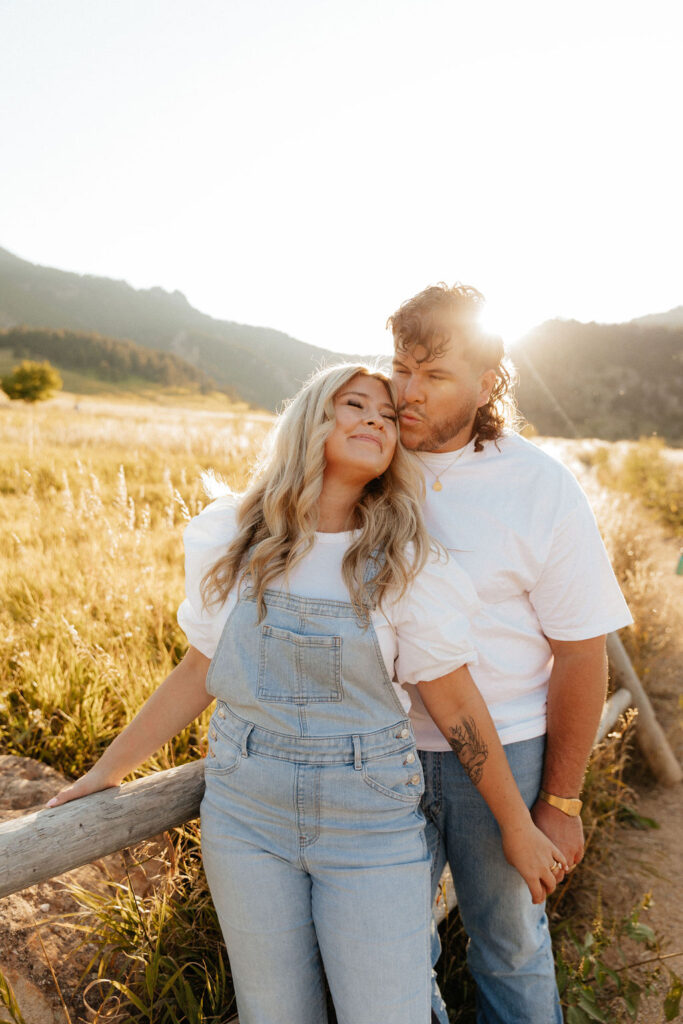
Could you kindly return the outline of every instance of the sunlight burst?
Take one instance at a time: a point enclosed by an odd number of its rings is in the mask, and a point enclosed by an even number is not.
[[[521,306],[516,306],[495,301],[487,301],[481,319],[481,324],[486,331],[500,335],[503,339],[506,348],[511,348],[530,330],[537,325],[538,320]]]

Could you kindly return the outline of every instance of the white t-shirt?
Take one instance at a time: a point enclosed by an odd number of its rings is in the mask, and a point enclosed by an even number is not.
[[[371,615],[382,656],[390,678],[413,684],[438,678],[465,664],[476,662],[469,621],[479,608],[479,601],[465,572],[452,559],[432,556],[401,599],[391,600],[390,596]],[[178,621],[190,644],[210,659],[214,656],[224,624],[238,599],[234,587],[221,607],[207,610],[202,605],[200,583],[206,572],[222,556],[234,535],[236,526],[235,497],[227,496],[213,502],[188,524],[184,533],[186,581],[186,598],[178,610]],[[316,533],[314,546],[290,572],[288,592],[297,596],[348,601],[349,595],[341,573],[342,560],[353,533]],[[395,683],[396,693],[407,712],[411,704],[408,693]],[[275,580],[269,586],[273,589],[283,589]]]
[[[483,450],[475,453],[472,441],[454,462],[454,453],[418,453],[426,471],[427,493],[425,512],[428,531],[446,546],[452,557],[468,572],[483,606],[472,622],[474,645],[480,657],[471,672],[485,699],[504,745],[545,734],[547,685],[552,666],[552,653],[546,638],[574,641],[598,636],[628,625],[632,620],[613,573],[590,506],[576,479],[564,465],[517,434],[509,433],[495,443],[485,441]],[[430,750],[448,750],[449,746],[425,710],[417,691],[411,691],[413,724],[419,748]],[[435,492],[431,486],[439,472],[443,490]]]

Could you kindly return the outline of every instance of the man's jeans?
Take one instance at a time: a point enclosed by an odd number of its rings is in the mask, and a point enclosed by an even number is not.
[[[450,865],[462,919],[469,938],[467,961],[477,985],[477,1024],[562,1024],[550,938],[544,905],[533,905],[528,888],[519,873],[505,861],[498,824],[453,752],[434,753],[420,752],[425,774],[424,810],[427,821],[427,839],[432,857],[433,893],[447,860]],[[505,752],[525,802],[530,808],[538,796],[546,738],[541,737],[505,746]],[[440,1024],[449,1024],[444,1005],[436,989],[432,1008]],[[433,963],[441,952],[437,932],[434,928]]]

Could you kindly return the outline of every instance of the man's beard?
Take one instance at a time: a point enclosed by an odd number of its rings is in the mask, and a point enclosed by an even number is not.
[[[478,406],[474,402],[469,409],[461,410],[448,419],[436,424],[423,422],[429,432],[426,437],[420,440],[417,445],[408,450],[430,452],[437,451],[451,440],[471,423],[476,413]]]

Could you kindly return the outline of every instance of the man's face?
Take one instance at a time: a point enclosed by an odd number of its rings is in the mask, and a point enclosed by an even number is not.
[[[477,409],[486,404],[495,381],[494,370],[476,371],[464,356],[457,342],[449,346],[442,354],[430,359],[421,358],[428,353],[419,348],[409,351],[396,351],[393,362],[393,381],[398,391],[398,404],[402,443],[409,449],[420,451],[456,451],[470,441]]]

